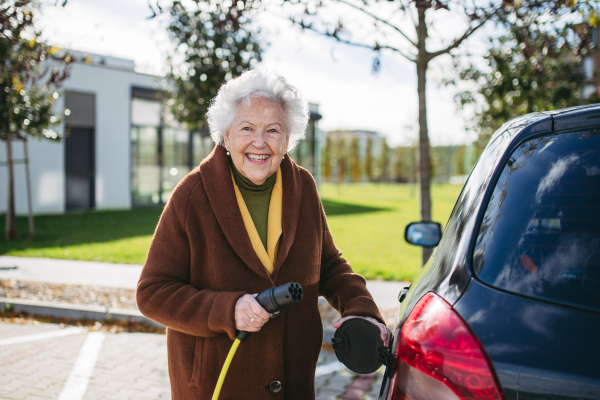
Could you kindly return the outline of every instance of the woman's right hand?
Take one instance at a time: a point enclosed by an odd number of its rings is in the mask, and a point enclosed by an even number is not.
[[[259,294],[246,294],[238,299],[235,308],[235,317],[236,329],[239,331],[254,332],[258,332],[269,319],[270,315],[254,298]]]

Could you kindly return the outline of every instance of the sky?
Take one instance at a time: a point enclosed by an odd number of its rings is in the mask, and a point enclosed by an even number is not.
[[[299,88],[308,100],[319,105],[319,112],[323,117],[319,124],[321,130],[356,129],[376,131],[386,137],[391,146],[416,143],[418,128],[418,108],[416,70],[414,64],[395,54],[382,52],[382,69],[376,76],[371,72],[374,55],[371,50],[348,46],[310,32],[303,32],[281,17],[281,13],[277,11],[260,13],[254,18],[262,31],[263,39],[270,43],[263,55],[263,61],[257,66],[279,73]],[[172,47],[166,31],[166,15],[148,20],[151,13],[146,0],[69,0],[65,7],[55,6],[54,0],[46,0],[36,18],[36,25],[49,44],[77,50],[135,60],[137,72],[160,75],[166,72],[166,53]],[[464,120],[469,114],[456,109],[452,90],[441,86],[438,82],[448,60],[433,64],[428,73],[427,99],[429,136],[433,145],[460,144],[473,141],[473,133],[466,133]],[[455,21],[448,16],[437,20],[431,36],[452,37],[454,32],[458,33]],[[347,13],[348,18],[359,24],[363,22],[355,14]],[[473,48],[479,45],[475,37]]]

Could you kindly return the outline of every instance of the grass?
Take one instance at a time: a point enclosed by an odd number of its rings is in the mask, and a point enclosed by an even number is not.
[[[27,217],[17,217],[17,225],[20,236],[17,240],[6,242],[3,237],[0,241],[0,254],[17,256],[99,261],[121,263],[142,264],[146,256],[154,229],[158,221],[162,208],[157,208],[116,211],[99,211],[53,215],[35,216],[35,237],[28,237]]]
[[[419,220],[418,189],[407,185],[369,184],[341,185],[324,184],[320,190],[329,225],[335,242],[356,271],[368,278],[392,280],[411,279],[418,273],[420,266],[420,247],[408,245],[404,240],[404,229],[407,223]],[[18,239],[10,242],[0,239],[0,254],[5,255],[67,259],[139,264],[144,262],[153,232],[161,212],[160,208],[117,211],[100,211],[39,216],[35,217],[36,235],[31,239],[27,233],[27,217],[18,217],[17,224],[20,235]],[[456,185],[434,185],[432,191],[434,220],[445,224],[461,188]]]
[[[410,222],[419,221],[418,188],[413,188],[409,185],[370,184],[342,185],[338,189],[337,185],[325,184],[320,189],[328,219],[328,223],[337,247],[341,249],[345,258],[350,262],[354,270],[369,279],[402,280],[411,280],[419,273],[422,248],[407,244],[404,239],[404,228]],[[445,225],[461,189],[461,185],[432,185],[433,220]],[[365,206],[380,209],[377,211],[362,213],[331,214],[328,210],[327,204],[332,201],[343,202],[353,206]]]

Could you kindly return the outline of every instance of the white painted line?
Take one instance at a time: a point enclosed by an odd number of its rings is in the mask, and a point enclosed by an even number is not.
[[[91,376],[94,369],[99,354],[102,348],[106,334],[102,332],[91,332],[88,335],[82,347],[63,389],[57,400],[81,400],[85,394]]]
[[[74,327],[70,327],[63,329],[50,331],[37,334],[28,335],[16,337],[0,340],[0,346],[17,344],[22,343],[47,339],[67,336],[80,334],[87,331],[86,329]]]
[[[315,373],[315,377],[318,377],[324,375],[330,374],[338,371],[343,370],[346,368],[342,363],[338,362],[333,362],[333,363],[322,365],[317,367]]]

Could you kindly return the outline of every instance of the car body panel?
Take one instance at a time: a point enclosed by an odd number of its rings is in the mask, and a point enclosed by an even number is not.
[[[600,346],[598,342],[600,335],[600,314],[593,312],[551,303],[509,293],[486,285],[473,278],[461,299],[453,307],[467,323],[477,337],[490,358],[505,393],[505,399],[600,399]]]
[[[595,126],[600,125],[600,114],[598,111],[597,106],[588,106],[586,107],[579,107],[568,110],[564,110],[561,112],[554,115],[553,114],[554,126],[553,130],[557,132],[565,130],[589,128]]]

